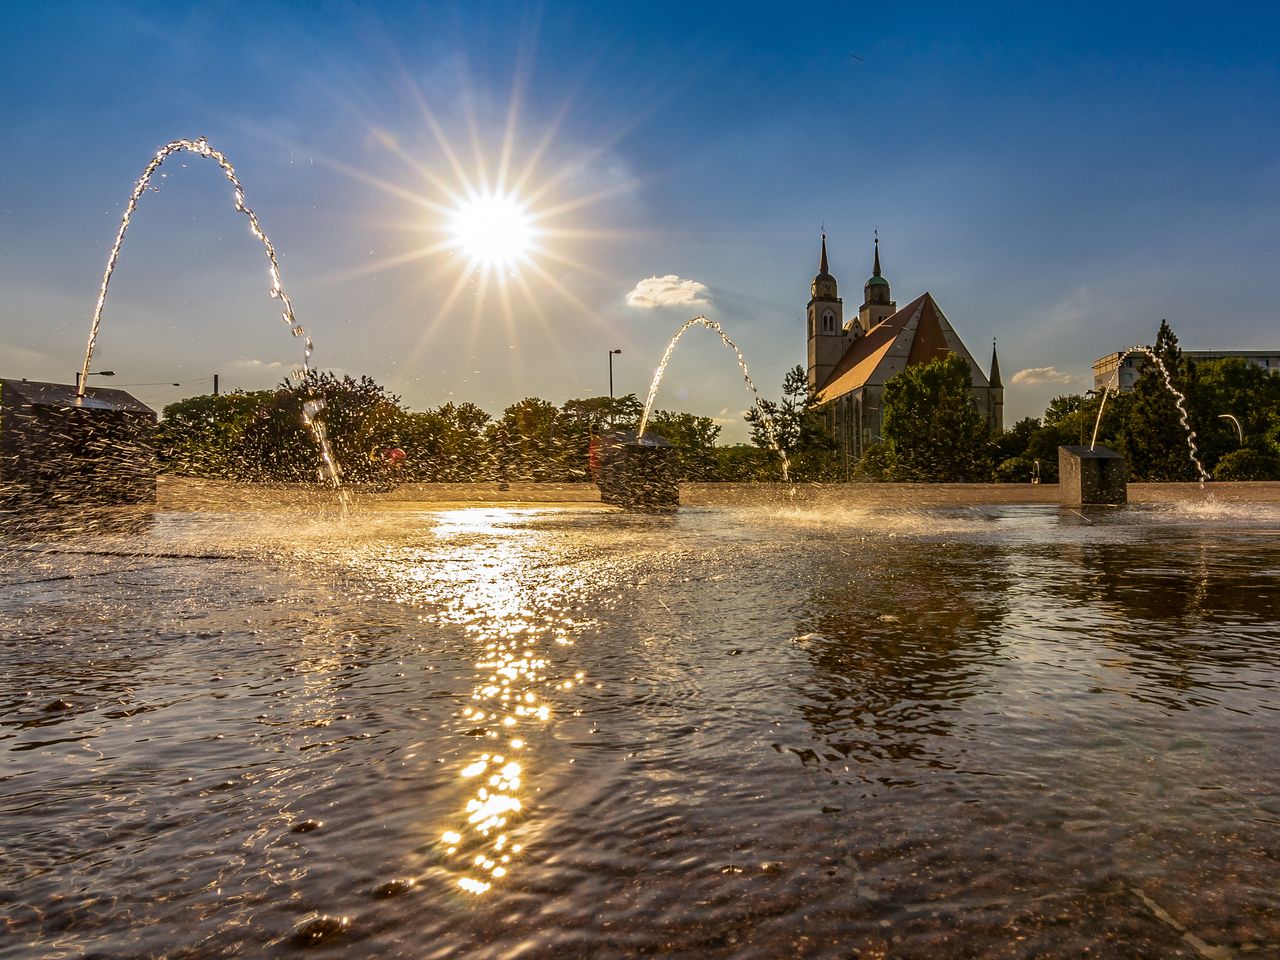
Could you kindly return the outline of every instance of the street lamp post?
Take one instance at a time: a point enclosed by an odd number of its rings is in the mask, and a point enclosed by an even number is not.
[[[609,370],[609,422],[611,429],[614,425],[614,396],[613,373],[613,357],[622,353],[621,348],[609,350],[608,356]]]
[[[95,376],[111,377],[115,376],[115,372],[111,370],[105,370],[103,371],[89,372],[87,376]],[[78,370],[75,375],[75,390],[80,394],[80,388],[82,372]]]

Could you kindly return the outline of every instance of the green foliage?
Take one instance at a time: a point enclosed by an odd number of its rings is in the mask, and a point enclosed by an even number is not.
[[[1024,418],[996,438],[994,454],[996,466],[995,479],[1001,482],[1030,482],[1035,473],[1034,458],[1027,453],[1036,434],[1043,429],[1039,420],[1035,418]]]
[[[1280,453],[1271,445],[1240,448],[1225,455],[1218,461],[1213,474],[1214,480],[1231,481],[1259,481],[1280,479]]]
[[[1246,471],[1254,474],[1265,473],[1277,448],[1267,439],[1273,423],[1280,423],[1280,377],[1241,358],[1225,358],[1196,364],[1193,391],[1190,402],[1202,460],[1216,479],[1244,479],[1244,476],[1224,476],[1218,468],[1225,459],[1245,449],[1257,452],[1253,459],[1236,457],[1227,468],[1226,474],[1239,474],[1243,468],[1239,465],[1247,461],[1255,464]],[[1252,476],[1251,479],[1280,479],[1280,471],[1272,471],[1267,475]]]
[[[450,403],[431,411],[410,412],[372,379],[315,372],[300,387],[285,383],[275,390],[189,398],[166,407],[157,432],[157,452],[163,469],[178,474],[245,481],[316,481],[321,458],[314,437],[302,422],[303,404],[315,400],[346,482],[384,481],[381,450],[397,445],[407,453],[400,478],[428,482],[484,481],[500,478],[562,482],[588,481],[588,452],[592,436],[613,429],[635,430],[642,408],[636,395],[569,399],[561,407],[534,397],[508,407],[496,422],[472,403]],[[1058,446],[1089,443],[1102,406],[1098,442],[1127,456],[1134,479],[1192,479],[1185,433],[1159,371],[1149,363],[1132,393],[1106,397],[1070,395],[1053,398],[1042,421],[1025,417],[999,436],[990,437],[971,397],[969,367],[951,355],[932,364],[913,366],[890,381],[883,396],[885,441],[867,449],[852,478],[856,480],[981,481],[1030,482],[1037,465],[1043,483],[1057,482]],[[1218,480],[1280,480],[1280,377],[1236,357],[1193,365],[1182,361],[1173,332],[1163,323],[1155,346],[1185,389],[1204,464]],[[761,414],[748,414],[754,445],[716,446],[721,430],[709,417],[655,410],[648,427],[675,445],[681,479],[704,482],[777,481],[780,471],[777,455],[767,447]],[[766,403],[797,480],[842,480],[825,415],[809,392],[802,367],[787,371],[780,403]],[[1243,443],[1233,423],[1220,415],[1229,413],[1240,422]]]
[[[862,456],[854,467],[852,479],[859,482],[884,482],[891,479],[892,471],[892,464],[887,446],[882,442],[866,446]]]
[[[635,429],[643,410],[643,405],[634,393],[619,398],[599,397],[566,400],[561,409],[562,420],[576,425],[583,434],[597,433],[612,429]]]
[[[722,429],[709,418],[686,413],[676,413],[665,411],[653,411],[646,429],[661,436],[674,445],[676,450],[678,476],[682,481],[705,482],[721,479],[715,442]]]
[[[1078,394],[1071,394],[1058,396],[1053,398],[1046,409],[1043,419],[1043,424],[1057,424],[1073,414],[1078,414],[1084,406],[1085,396]]]
[[[317,418],[323,423],[334,458],[341,468],[343,481],[362,482],[381,479],[382,464],[370,453],[398,443],[399,400],[367,376],[355,378],[326,371],[311,371],[301,384],[283,383],[267,401],[260,405],[240,440],[241,479],[283,481],[323,480],[321,458],[316,439],[303,420],[304,406],[309,403],[319,403]]]
[[[166,407],[159,429],[159,457],[164,468],[178,474],[249,481],[312,481],[320,479],[322,459],[317,441],[302,419],[304,403],[317,402],[329,442],[346,480],[358,482],[376,477],[382,465],[369,459],[369,451],[398,443],[397,429],[401,412],[397,399],[368,377],[338,376],[330,372],[312,371],[301,385],[283,384],[275,390],[191,398]]]
[[[1041,426],[1028,432],[1030,421],[1022,421],[996,442],[1000,458],[996,473],[998,480],[1026,482],[1037,458],[1040,462],[1043,482],[1057,482],[1057,446],[1090,443],[1097,424],[1098,444],[1119,451],[1127,458],[1133,480],[1191,480],[1196,478],[1176,403],[1156,365],[1148,361],[1132,393],[1091,397],[1072,395],[1056,397],[1048,406]],[[1280,479],[1280,378],[1239,357],[1192,363],[1183,359],[1173,331],[1162,321],[1154,349],[1172,373],[1175,385],[1186,394],[1190,421],[1196,433],[1200,459],[1215,479]],[[1229,414],[1241,423],[1239,433],[1231,419],[1221,415]],[[1098,425],[1099,407],[1104,413]]]
[[[634,393],[611,399],[605,396],[567,400],[560,409],[556,420],[555,433],[558,442],[556,454],[561,460],[561,481],[583,481],[591,479],[587,471],[591,436],[615,430],[635,430],[644,407]]]
[[[243,472],[241,457],[241,440],[246,429],[255,417],[259,408],[273,397],[271,390],[250,393],[236,392],[230,394],[195,396],[166,406],[157,429],[156,450],[162,469],[179,475],[223,479],[237,479]]]
[[[797,365],[785,373],[782,388],[783,396],[780,403],[764,400],[746,415],[753,443],[762,449],[770,446],[765,416],[771,419],[776,440],[789,459],[791,480],[814,481],[836,479],[839,463],[825,415],[809,387],[807,376],[802,366]],[[779,463],[771,480],[780,478]]]
[[[560,481],[565,479],[565,459],[556,429],[559,410],[554,404],[539,398],[527,398],[506,408],[490,435],[496,446],[500,476],[505,480],[535,481],[540,482]],[[586,473],[585,450],[579,469]]]
[[[717,472],[715,479],[721,482],[741,483],[774,481],[778,480],[779,468],[777,456],[772,450],[753,445],[738,444],[716,448]]]
[[[909,366],[886,382],[882,401],[884,445],[888,479],[899,481],[924,482],[973,482],[990,480],[992,475],[990,435],[984,418],[978,411],[971,394],[972,376],[968,363],[954,353],[927,363]]]
[[[1169,390],[1157,365],[1148,358],[1130,396],[1129,409],[1118,435],[1119,452],[1127,458],[1131,479],[1137,481],[1178,481],[1196,479],[1196,473],[1190,461],[1186,432],[1181,424],[1175,398]],[[1176,336],[1166,321],[1162,320],[1153,350],[1168,372],[1175,386],[1185,394],[1187,378]]]
[[[491,479],[497,474],[493,450],[488,434],[491,419],[487,413],[471,403],[448,403],[432,411],[400,413],[397,429],[399,445],[408,455],[403,479],[423,482],[472,482]]]

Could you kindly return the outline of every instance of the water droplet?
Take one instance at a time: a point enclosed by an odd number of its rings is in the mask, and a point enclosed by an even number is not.
[[[401,878],[384,882],[374,889],[373,894],[380,898],[397,897],[409,892],[415,888],[417,882],[412,878]]]
[[[323,821],[312,819],[306,819],[298,822],[291,827],[291,832],[296,833],[308,833],[320,829],[323,825]]]
[[[304,947],[325,945],[333,942],[344,935],[351,925],[351,918],[344,916],[320,915],[304,922],[297,927],[290,940],[296,945]]]

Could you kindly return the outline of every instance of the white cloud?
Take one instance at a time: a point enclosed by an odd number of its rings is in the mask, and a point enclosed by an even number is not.
[[[273,371],[283,369],[286,365],[280,361],[264,361],[256,359],[240,359],[233,362],[232,366],[238,369],[247,370],[262,370]]]
[[[1059,372],[1053,366],[1028,368],[1015,372],[1011,379],[1013,383],[1030,385],[1053,384],[1060,384],[1064,385],[1073,383],[1075,378],[1069,374]]]
[[[717,414],[708,418],[714,424],[722,427],[726,427],[744,424],[750,410],[740,410],[735,413],[728,408],[722,408]]]
[[[629,306],[645,309],[676,305],[697,306],[710,304],[707,286],[699,281],[682,278],[672,273],[661,277],[655,276],[640,280],[626,296],[626,301]]]

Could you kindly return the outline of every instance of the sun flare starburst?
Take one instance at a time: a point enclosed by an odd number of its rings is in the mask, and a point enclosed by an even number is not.
[[[406,77],[406,88],[423,121],[420,130],[398,134],[382,128],[370,128],[370,141],[404,164],[411,177],[376,175],[371,164],[355,166],[325,157],[331,166],[388,194],[405,212],[389,225],[409,242],[389,244],[389,253],[324,278],[331,285],[409,265],[421,271],[406,297],[420,305],[417,342],[401,361],[410,368],[419,362],[437,336],[464,329],[472,351],[495,332],[506,341],[514,365],[520,341],[533,337],[565,359],[572,329],[604,328],[601,312],[589,299],[591,290],[618,284],[598,260],[599,244],[627,236],[626,232],[599,227],[600,206],[636,187],[625,166],[613,162],[611,149],[625,130],[621,128],[598,142],[580,143],[562,132],[569,105],[555,114],[536,139],[522,139],[518,113],[528,78],[522,74],[514,82],[504,125],[495,114],[475,110],[475,96],[447,105],[439,116],[422,90]]]
[[[455,248],[469,257],[475,266],[493,268],[508,268],[527,258],[531,253],[536,233],[531,216],[522,202],[510,194],[491,193],[467,198],[461,201],[451,220],[451,227]]]

